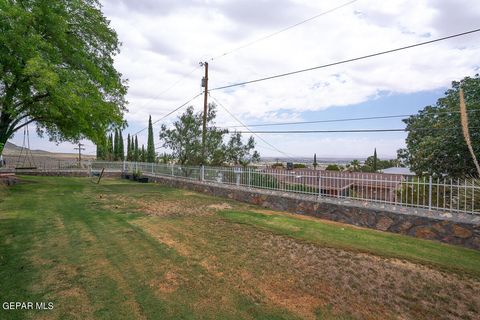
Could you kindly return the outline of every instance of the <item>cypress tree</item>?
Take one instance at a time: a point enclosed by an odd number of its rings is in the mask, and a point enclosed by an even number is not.
[[[130,134],[128,134],[127,137],[127,154],[126,159],[127,161],[131,161],[131,143]]]
[[[130,150],[131,161],[135,161],[135,145],[133,135],[131,138],[131,152]]]
[[[119,160],[123,161],[125,158],[124,150],[124,146],[123,135],[121,130],[119,130]]]
[[[113,157],[114,161],[120,160],[119,159],[119,138],[118,131],[119,130],[115,129],[114,135],[114,139],[113,146],[114,144],[113,151]]]
[[[136,135],[135,137],[134,154],[134,161],[139,161],[139,153],[138,142],[138,138]]]
[[[140,155],[141,161],[142,162],[146,162],[147,158],[147,153],[143,144],[142,143],[142,147]]]
[[[313,164],[314,169],[315,171],[318,165],[317,161],[316,152],[314,155]]]
[[[153,128],[151,118],[151,116],[149,116],[148,130],[147,149],[146,161],[149,162],[155,162],[155,150],[153,132]]]
[[[374,150],[373,166],[373,171],[376,172],[377,172],[377,156],[376,147]]]
[[[112,133],[110,133],[108,141],[108,146],[107,157],[106,157],[109,161],[113,160],[114,149],[113,144],[113,137]]]

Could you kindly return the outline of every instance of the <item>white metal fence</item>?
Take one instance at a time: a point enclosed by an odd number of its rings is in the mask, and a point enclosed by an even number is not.
[[[105,162],[95,161],[91,163],[91,171],[98,171],[104,168],[108,171],[113,171],[133,174],[135,172],[157,176],[168,176],[186,179],[255,188],[327,197],[349,199],[403,206],[416,207],[435,210],[480,214],[480,181],[473,179],[458,180],[441,178],[406,176],[391,174],[339,172],[304,169],[285,170],[249,167],[208,167],[132,162]]]

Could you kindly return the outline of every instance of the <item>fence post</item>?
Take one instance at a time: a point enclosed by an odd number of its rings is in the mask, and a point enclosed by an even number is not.
[[[432,204],[432,177],[430,174],[429,179],[429,210],[431,210]]]
[[[248,187],[251,187],[251,172],[252,168],[248,168]]]
[[[152,161],[151,166],[151,172],[153,176],[154,173],[154,164]]]
[[[124,159],[123,162],[123,168],[122,172],[125,173],[126,171],[126,163]]]
[[[203,164],[200,167],[200,181],[204,181],[205,177],[205,171],[204,173],[205,168]]]

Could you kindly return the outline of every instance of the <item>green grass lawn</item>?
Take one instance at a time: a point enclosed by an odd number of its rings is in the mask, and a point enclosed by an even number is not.
[[[54,302],[53,310],[0,310],[0,319],[313,319],[393,319],[397,317],[423,319],[434,317],[473,319],[480,310],[480,252],[433,242],[280,213],[265,212],[254,206],[152,184],[138,184],[123,180],[105,179],[99,186],[83,178],[22,177],[22,183],[9,189],[0,189],[0,302]]]

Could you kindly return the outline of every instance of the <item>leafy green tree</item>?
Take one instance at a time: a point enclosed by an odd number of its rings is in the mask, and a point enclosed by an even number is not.
[[[159,136],[163,147],[171,150],[171,154],[181,165],[197,165],[201,164],[214,165],[221,165],[229,163],[245,165],[260,158],[259,155],[254,149],[255,142],[253,138],[249,139],[246,145],[242,142],[240,133],[234,133],[230,138],[226,144],[224,140],[228,134],[228,130],[220,129],[215,126],[216,108],[214,104],[209,104],[207,115],[206,150],[206,159],[202,158],[202,129],[203,113],[194,113],[193,107],[189,107],[174,123],[172,129],[162,124]]]
[[[96,156],[97,160],[106,160],[107,156],[107,140],[106,136],[103,136],[102,140],[96,144]]]
[[[350,164],[351,171],[356,172],[360,170],[361,164],[360,166],[360,161],[356,159],[355,159],[351,161]]]
[[[445,92],[445,96],[438,99],[434,106],[427,106],[417,114],[403,120],[407,125],[408,135],[406,141],[407,150],[402,150],[400,156],[402,161],[406,162],[416,174],[445,175],[456,178],[468,176],[476,176],[476,169],[462,133],[459,111],[459,89],[463,87],[468,113],[472,146],[475,154],[480,154],[480,106],[480,78],[478,74],[473,77],[466,77],[460,81],[452,81],[452,87]]]
[[[242,141],[242,137],[241,133],[234,132],[230,137],[226,147],[226,161],[232,164],[237,165],[247,166],[248,164],[253,163],[260,161],[260,156],[258,152],[254,150],[255,146],[255,142],[253,137],[249,138],[245,145]]]
[[[119,42],[116,34],[102,13],[99,1],[92,0],[46,1],[37,0],[23,1],[0,1],[0,155],[6,141],[17,131],[32,122],[36,123],[37,132],[41,137],[46,133],[53,141],[78,141],[85,137],[96,143],[100,143],[107,131],[114,127],[124,126],[123,114],[126,109],[125,97],[127,89],[120,73],[115,69],[113,57],[119,52]]]
[[[155,150],[154,142],[153,129],[151,118],[151,116],[149,116],[148,130],[147,147],[147,162],[155,162],[156,157]]]
[[[172,156],[165,152],[159,156],[158,161],[159,162],[163,164],[167,164],[171,162],[170,161],[174,160]]]

